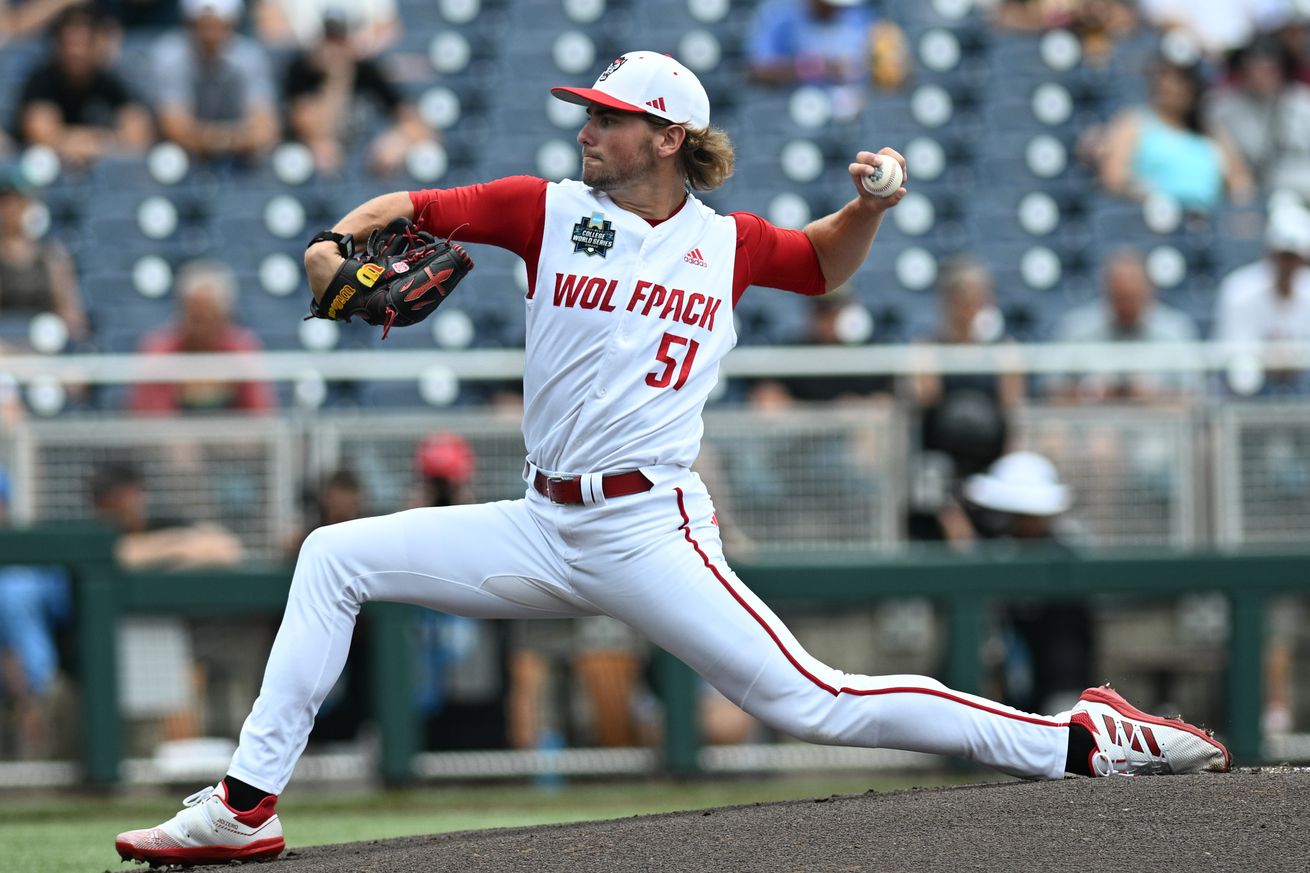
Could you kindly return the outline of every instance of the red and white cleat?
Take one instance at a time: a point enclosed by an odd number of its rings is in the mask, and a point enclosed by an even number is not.
[[[154,828],[124,832],[117,836],[115,846],[122,860],[146,861],[152,866],[164,864],[182,864],[189,865],[223,863],[233,860],[272,860],[284,850],[285,845],[281,823],[275,811],[276,796],[267,797],[251,811],[239,812],[227,804],[227,786],[221,781],[217,787],[207,787],[184,800],[185,808],[170,820]]]
[[[1090,770],[1095,776],[1184,774],[1205,771],[1228,772],[1232,759],[1227,749],[1207,731],[1177,719],[1167,719],[1145,713],[1132,706],[1108,685],[1085,690],[1070,714],[1070,722],[1088,728],[1098,747],[1089,757]]]

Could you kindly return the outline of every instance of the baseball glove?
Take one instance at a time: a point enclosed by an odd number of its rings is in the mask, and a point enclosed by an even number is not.
[[[357,315],[367,324],[383,326],[383,340],[392,327],[418,323],[431,314],[473,267],[472,259],[459,244],[434,238],[431,234],[418,230],[407,218],[397,218],[385,227],[373,230],[364,249],[347,258],[329,283],[320,300],[311,302],[311,317],[350,322]]]

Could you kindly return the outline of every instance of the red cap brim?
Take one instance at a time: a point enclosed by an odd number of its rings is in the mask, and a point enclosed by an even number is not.
[[[624,102],[600,90],[592,88],[578,88],[558,86],[551,89],[551,94],[557,98],[567,102],[579,105],[584,105],[594,104],[615,110],[646,114],[648,109]]]

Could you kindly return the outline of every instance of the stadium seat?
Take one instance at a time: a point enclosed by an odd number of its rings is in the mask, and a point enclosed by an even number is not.
[[[793,344],[804,340],[808,322],[807,309],[809,304],[804,296],[761,287],[749,287],[743,294],[734,310],[735,315],[743,333],[743,341],[752,344]]]

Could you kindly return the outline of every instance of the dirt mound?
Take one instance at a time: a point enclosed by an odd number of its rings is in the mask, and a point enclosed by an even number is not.
[[[1306,871],[1310,865],[1310,769],[1266,768],[1220,775],[1023,782],[827,798],[543,827],[478,831],[292,850],[267,873],[490,873],[627,873],[631,871],[878,871],[1045,870],[1215,870]]]

